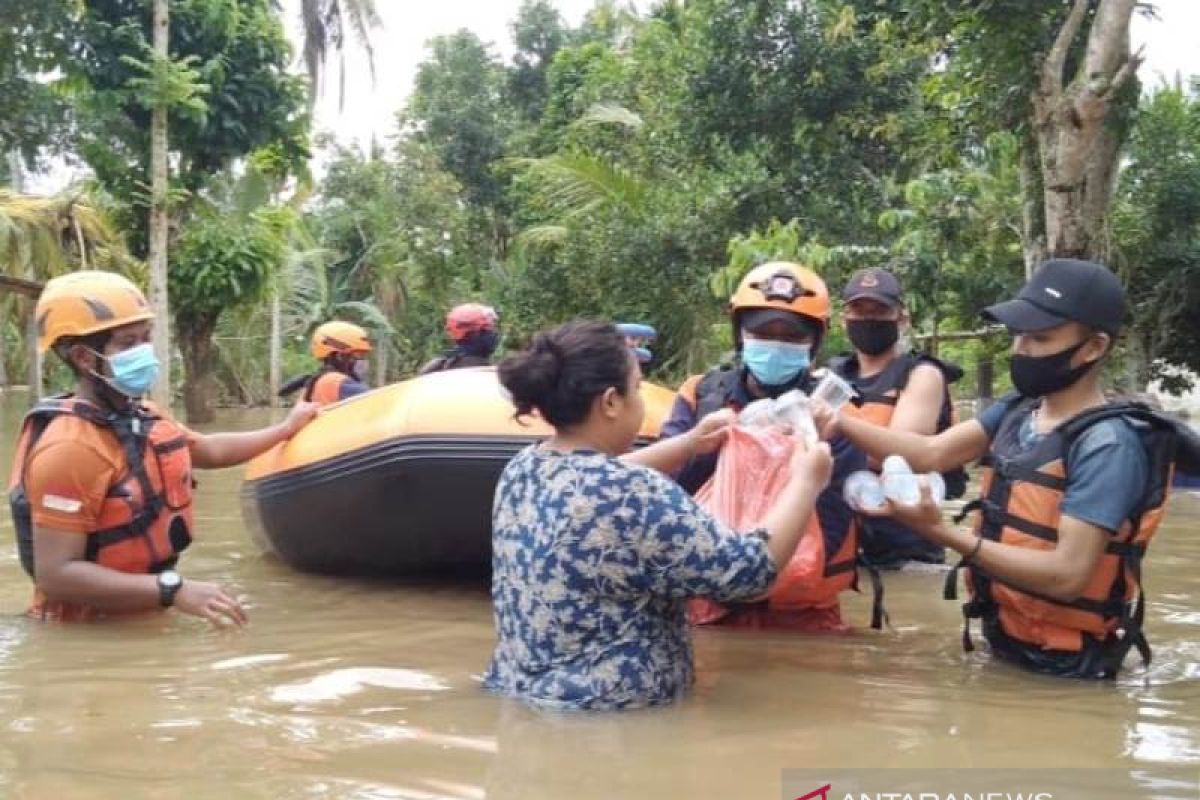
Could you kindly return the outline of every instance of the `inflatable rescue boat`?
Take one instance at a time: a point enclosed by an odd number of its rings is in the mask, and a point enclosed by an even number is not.
[[[314,573],[367,576],[486,573],[490,568],[490,521],[494,487],[506,462],[522,448],[551,434],[551,428],[535,417],[518,424],[493,367],[439,372],[381,388],[328,407],[296,436],[249,462],[242,492],[243,513],[257,543],[297,569]],[[645,381],[641,389],[647,411],[640,438],[642,444],[656,439],[673,401],[673,392]]]

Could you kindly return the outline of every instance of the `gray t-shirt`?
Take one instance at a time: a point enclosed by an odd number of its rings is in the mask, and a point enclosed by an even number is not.
[[[1114,418],[1095,423],[1076,439],[1066,457],[1070,466],[1064,496],[1060,505],[1063,514],[1115,533],[1136,510],[1146,491],[1149,474],[1147,454],[1138,434],[1126,419]],[[991,441],[997,433],[1002,419],[1017,400],[996,402],[977,418]],[[1043,436],[1034,430],[1032,413],[1027,413],[1020,423],[1019,442],[1023,449],[1032,448]]]

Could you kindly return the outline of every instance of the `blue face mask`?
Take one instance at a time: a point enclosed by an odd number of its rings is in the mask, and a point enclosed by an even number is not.
[[[145,343],[109,356],[100,356],[108,361],[112,377],[103,378],[113,389],[131,398],[141,397],[149,390],[156,380],[159,368],[159,362],[156,357],[151,343]]]
[[[811,345],[771,340],[746,339],[743,346],[742,358],[748,369],[758,382],[766,386],[781,386],[791,382],[808,370],[810,363]]]

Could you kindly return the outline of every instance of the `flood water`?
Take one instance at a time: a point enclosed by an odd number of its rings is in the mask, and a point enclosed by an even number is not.
[[[478,687],[494,639],[486,587],[382,584],[302,575],[258,552],[245,532],[238,503],[240,469],[201,474],[197,519],[200,535],[181,563],[185,576],[222,583],[246,600],[252,624],[242,630],[220,630],[174,612],[136,621],[72,626],[35,623],[22,617],[30,586],[19,567],[8,513],[0,513],[0,798],[141,798],[779,798],[782,769],[867,767],[1088,768],[1174,765],[1200,771],[1200,497],[1178,495],[1153,547],[1145,581],[1151,594],[1148,627],[1156,659],[1148,673],[1135,666],[1117,685],[1033,677],[960,650],[958,604],[941,600],[941,574],[891,575],[886,594],[895,631],[826,638],[705,630],[696,634],[699,682],[690,698],[670,709],[594,716],[537,712],[487,694]],[[26,395],[0,393],[0,459],[6,472]],[[224,412],[216,429],[251,428],[268,420],[267,412]],[[849,599],[846,616],[865,627],[870,605],[866,596]]]

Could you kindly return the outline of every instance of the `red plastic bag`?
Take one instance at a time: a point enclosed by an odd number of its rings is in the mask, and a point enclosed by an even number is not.
[[[760,528],[776,499],[788,484],[790,460],[796,440],[776,428],[743,428],[735,425],[721,451],[714,474],[696,495],[696,499],[706,510],[735,531],[748,533]],[[792,557],[777,578],[768,595],[770,610],[781,611],[821,609],[822,630],[841,629],[840,616],[834,625],[828,625],[830,609],[837,616],[837,591],[824,577],[826,558],[824,541],[815,511]],[[731,612],[729,608],[713,600],[700,598],[689,601],[688,618],[692,624],[709,624],[722,620]]]

